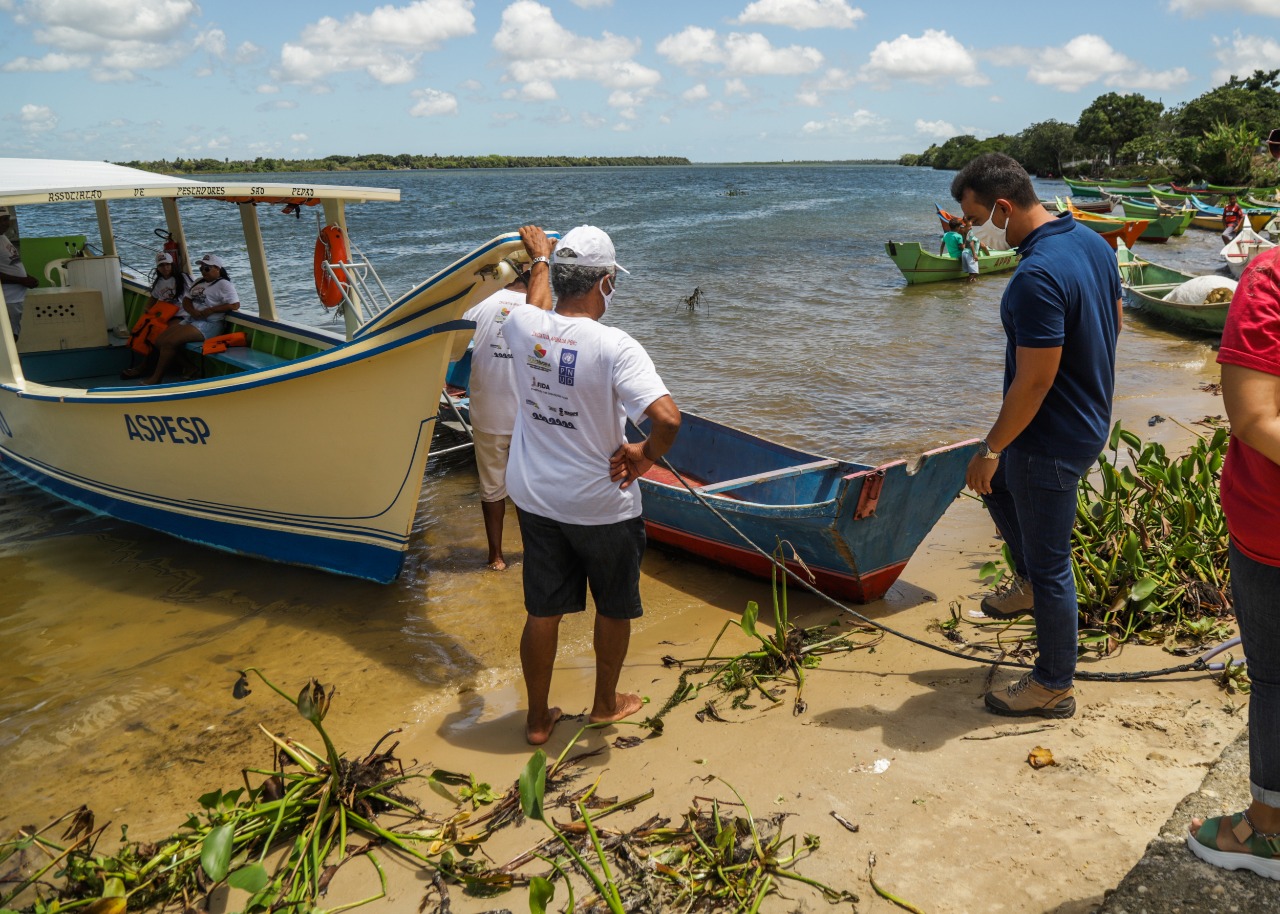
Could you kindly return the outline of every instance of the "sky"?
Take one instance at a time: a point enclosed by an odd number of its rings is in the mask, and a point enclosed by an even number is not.
[[[1099,94],[1136,92],[1172,107],[1252,70],[1280,67],[1280,0],[1079,0],[1071,4],[854,0],[399,0],[384,5],[358,0],[0,0],[0,156],[109,160],[304,158],[338,154],[672,155],[700,162],[889,158],[923,150],[954,135],[1014,133],[1045,119],[1072,122]]]

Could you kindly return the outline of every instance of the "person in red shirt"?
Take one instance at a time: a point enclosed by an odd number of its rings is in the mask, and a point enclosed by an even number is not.
[[[1221,498],[1230,537],[1229,555],[1232,596],[1251,681],[1249,720],[1251,805],[1241,813],[1193,821],[1187,843],[1194,855],[1220,868],[1249,870],[1272,879],[1280,879],[1280,247],[1257,256],[1244,271],[1232,300],[1217,361],[1222,364],[1222,393],[1232,432],[1221,479]]]
[[[1240,231],[1243,225],[1244,216],[1236,195],[1230,195],[1227,204],[1223,209],[1222,218],[1224,229],[1222,233],[1224,244],[1230,242]]]

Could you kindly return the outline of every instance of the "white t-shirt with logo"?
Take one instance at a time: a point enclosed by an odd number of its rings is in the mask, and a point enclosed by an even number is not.
[[[469,390],[472,427],[487,434],[513,435],[518,401],[511,353],[504,339],[503,326],[512,310],[526,304],[527,299],[524,293],[502,289],[468,310],[462,317],[476,322]]]
[[[645,350],[625,332],[585,317],[566,318],[552,311],[532,307],[513,310],[502,329],[511,354],[519,401],[506,478],[508,493],[519,508],[569,524],[602,525],[628,520],[641,515],[641,495],[638,483],[623,490],[609,476],[609,459],[625,441],[625,418],[639,422],[649,406],[668,392]]]

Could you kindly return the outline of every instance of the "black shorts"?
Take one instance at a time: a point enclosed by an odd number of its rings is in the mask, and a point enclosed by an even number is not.
[[[641,617],[642,609],[639,588],[640,566],[646,542],[644,523],[641,517],[605,525],[578,525],[561,522],[520,509],[518,515],[524,548],[523,577],[526,610],[531,616],[546,617],[585,611],[588,583],[598,613],[612,619],[631,619]]]

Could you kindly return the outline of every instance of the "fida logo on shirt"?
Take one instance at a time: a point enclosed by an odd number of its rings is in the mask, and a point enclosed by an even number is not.
[[[566,349],[561,351],[559,365],[558,380],[560,384],[567,386],[574,386],[574,376],[576,361],[576,350]]]

